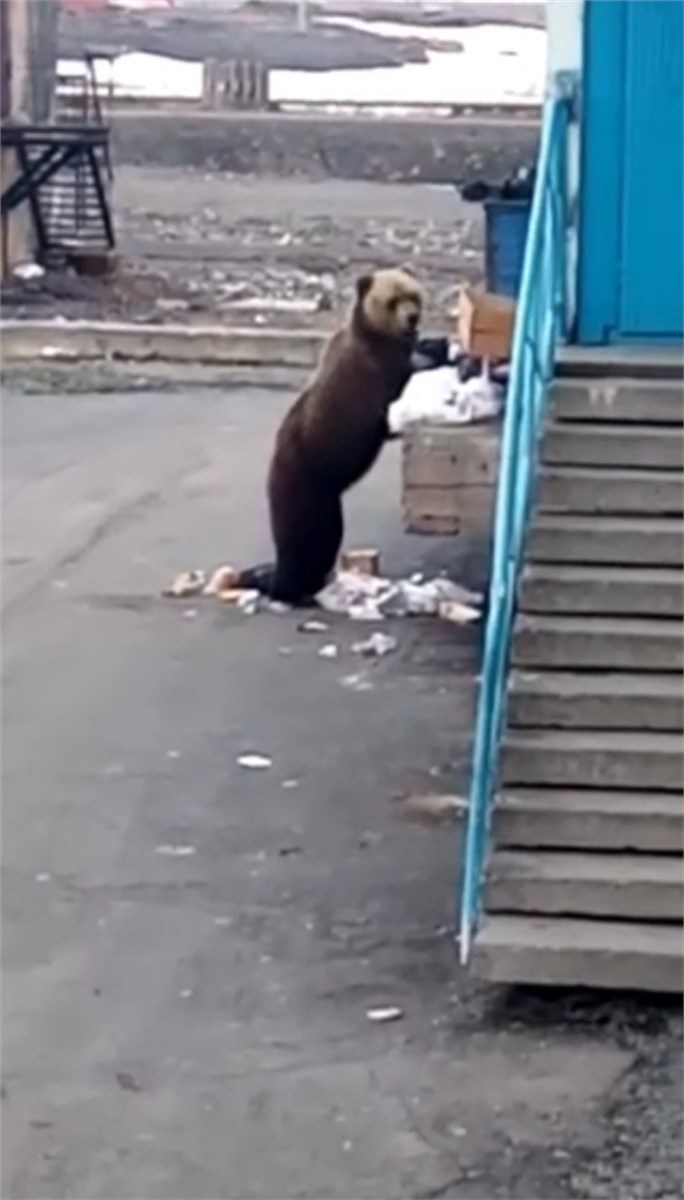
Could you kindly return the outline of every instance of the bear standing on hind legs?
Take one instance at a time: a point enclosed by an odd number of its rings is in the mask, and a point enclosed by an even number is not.
[[[347,321],[329,340],[314,377],[285,416],[278,432],[268,477],[268,493],[271,527],[276,550],[276,563],[249,569],[241,573],[240,586],[253,587],[274,599],[295,605],[310,602],[325,584],[337,560],[344,532],[342,501],[344,492],[368,473],[388,436],[388,409],[398,399],[412,372],[411,360],[422,311],[422,294],[418,283],[408,271],[392,268],[377,270],[358,279],[355,301]]]

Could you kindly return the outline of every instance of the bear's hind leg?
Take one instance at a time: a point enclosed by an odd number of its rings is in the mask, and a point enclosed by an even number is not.
[[[276,530],[277,561],[272,593],[273,598],[292,604],[310,603],[326,583],[336,563],[343,537],[343,516],[341,498],[336,495],[312,496],[308,511],[299,510],[297,524],[284,527],[284,522],[280,521]]]

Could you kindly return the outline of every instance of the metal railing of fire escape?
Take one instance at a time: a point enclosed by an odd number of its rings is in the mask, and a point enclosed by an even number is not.
[[[536,471],[538,441],[543,424],[548,386],[553,373],[556,349],[566,326],[566,200],[567,134],[575,80],[558,75],[544,108],[535,187],[516,312],[510,375],[505,410],[495,514],[491,574],[476,719],[467,823],[463,849],[460,908],[460,956],[463,963],[468,961],[478,920],[489,837],[490,819],[497,789],[499,745],[504,720],[508,662],[519,574],[521,568]]]

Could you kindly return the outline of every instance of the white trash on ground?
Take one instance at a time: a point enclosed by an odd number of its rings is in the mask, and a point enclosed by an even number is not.
[[[327,643],[320,647],[318,651],[318,656],[322,658],[331,659],[337,658],[339,653],[337,645],[334,643]]]
[[[397,639],[380,631],[375,631],[365,640],[352,644],[352,651],[367,657],[382,657],[391,652],[397,649],[399,643]]]
[[[419,575],[396,580],[355,570],[339,570],[316,597],[317,604],[327,612],[359,621],[380,621],[387,617],[424,616],[436,615],[457,624],[468,624],[479,620],[483,596],[442,577],[424,579]],[[201,570],[183,571],[162,594],[168,597],[181,598],[203,593],[229,604],[249,617],[258,611],[287,612],[289,607],[268,600],[256,590],[229,587],[231,567],[220,567],[208,580],[207,573]],[[325,632],[328,627],[325,622],[309,618],[298,625],[300,632],[313,633]],[[189,617],[197,617],[197,609],[188,609],[184,614]],[[325,648],[322,657],[334,657],[333,652]]]
[[[264,755],[256,753],[246,753],[238,757],[238,764],[245,769],[254,770],[259,770],[268,769],[272,764],[272,760],[268,757]]]
[[[366,1011],[366,1016],[368,1020],[374,1023],[385,1023],[400,1020],[403,1016],[403,1010],[397,1006],[387,1006],[385,1007],[371,1008]]]
[[[42,278],[46,273],[44,268],[37,263],[31,261],[18,264],[14,267],[12,272],[14,276],[24,282]]]
[[[195,595],[202,591],[206,585],[206,573],[200,569],[194,569],[179,573],[175,578],[172,583],[163,593],[163,596],[179,598]]]
[[[504,388],[484,373],[461,382],[457,366],[449,365],[428,370],[416,372],[411,377],[399,399],[389,409],[389,420],[390,432],[401,435],[410,426],[424,422],[440,424],[463,425],[495,419],[503,408]]]
[[[369,576],[354,572],[339,571],[334,578],[316,597],[322,608],[332,613],[346,615],[355,620],[381,620],[387,617],[418,615],[438,615],[441,604],[448,603],[459,607],[462,623],[466,624],[479,619],[482,596],[442,577],[418,582],[407,580],[392,580],[378,576]],[[449,620],[456,620],[453,607]]]

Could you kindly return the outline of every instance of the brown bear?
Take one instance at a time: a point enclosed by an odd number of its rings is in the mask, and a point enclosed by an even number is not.
[[[268,493],[271,527],[276,550],[276,563],[249,569],[241,573],[240,586],[254,587],[271,598],[291,604],[309,603],[325,584],[334,567],[343,538],[342,494],[369,471],[388,436],[388,408],[401,394],[412,372],[411,360],[422,311],[422,292],[416,279],[405,269],[387,268],[364,275],[357,282],[355,300],[347,321],[329,340],[313,378],[286,415],[278,431],[268,477]]]

